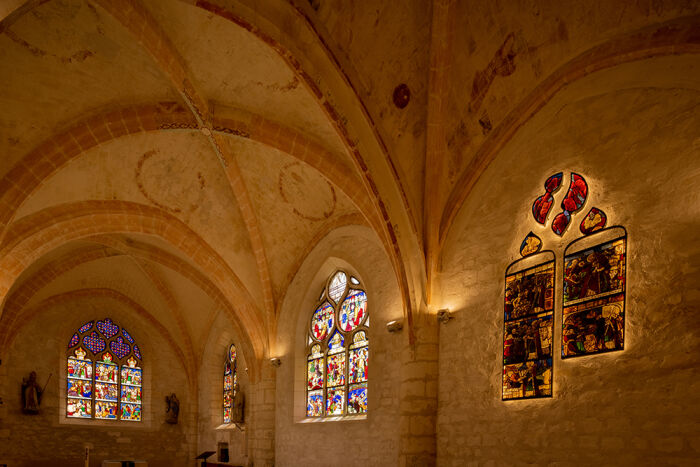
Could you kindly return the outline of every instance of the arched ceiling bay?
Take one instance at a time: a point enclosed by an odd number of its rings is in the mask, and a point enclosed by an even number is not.
[[[19,218],[50,206],[84,200],[122,200],[151,205],[163,210],[185,223],[218,252],[237,273],[252,295],[262,299],[255,263],[245,226],[228,182],[214,153],[202,133],[193,131],[179,130],[136,134],[122,137],[90,149],[74,159],[49,179],[31,196],[17,213]]]
[[[344,154],[344,150],[335,130],[323,113],[318,103],[283,60],[278,53],[254,35],[224,19],[180,1],[158,0],[144,3],[188,65],[199,91],[211,101],[232,107],[236,107],[286,125],[311,136],[338,154]],[[217,114],[216,106],[220,104],[214,104],[213,112]]]
[[[75,120],[84,118],[85,114],[106,106],[140,102],[174,101],[178,99],[177,94],[151,58],[110,15],[88,3],[80,0],[52,0],[38,5],[0,29],[0,87],[4,90],[0,95],[0,141],[3,162],[0,166],[0,175],[4,175],[18,160],[43,141]]]
[[[608,215],[608,225],[638,225],[636,236],[650,238],[668,231],[692,231],[698,222],[697,195],[690,190],[680,195],[669,196],[660,189],[663,180],[673,179],[679,187],[692,185],[699,175],[697,133],[699,126],[700,90],[673,86],[671,77],[662,75],[660,81],[647,81],[646,86],[616,87],[625,82],[623,70],[610,70],[597,76],[593,75],[577,83],[579,99],[564,96],[553,101],[521,128],[484,173],[474,189],[474,193],[461,208],[445,243],[440,280],[444,291],[454,291],[487,286],[480,278],[502,275],[509,261],[517,259],[520,243],[531,230],[543,240],[543,249],[561,250],[571,241],[581,236],[578,226],[588,210],[595,205]],[[571,225],[561,238],[553,233],[550,223],[542,227],[533,220],[531,208],[533,202],[542,192],[542,185],[547,177],[562,170],[568,178],[569,170],[582,174],[588,182],[589,196],[583,208],[572,216]],[[460,309],[471,306],[469,293],[460,295],[450,292],[443,296],[443,305]],[[669,211],[677,213],[678,225],[670,227],[658,223],[662,210],[667,216]],[[654,59],[662,60],[672,69],[682,57]],[[627,70],[644,71],[642,63],[626,65]],[[493,251],[503,252],[500,260],[493,262]],[[491,239],[491,245],[486,251],[482,243],[485,238]],[[563,192],[555,196],[555,208],[559,206]],[[646,69],[654,69],[659,63],[646,63]],[[643,72],[636,81],[641,84]]]
[[[231,136],[228,140],[231,150],[235,155],[256,211],[269,263],[272,282],[278,298],[295,271],[294,267],[304,253],[314,242],[315,235],[323,229],[325,225],[357,213],[357,209],[342,190],[329,181],[328,176],[281,152],[268,149],[259,144]]]
[[[389,150],[389,154],[408,199],[410,208],[419,223],[423,213],[423,200],[427,114],[426,110],[428,93],[431,11],[430,3],[423,0],[404,0],[398,5],[393,1],[363,1],[327,0],[319,1],[293,0],[296,7],[308,17],[352,83],[370,114]],[[401,84],[407,86],[410,97],[405,107],[401,108],[394,104],[393,92]]]
[[[538,84],[570,60],[584,52],[608,41],[615,41],[631,32],[681,16],[696,14],[700,11],[699,3],[672,1],[622,3],[603,1],[592,2],[456,2],[454,13],[460,20],[455,29],[454,54],[451,61],[448,115],[446,126],[447,143],[453,158],[449,161],[448,178],[454,183],[492,130],[502,123],[508,114],[534,90]],[[641,36],[616,45],[620,49],[645,46]],[[612,50],[603,49],[587,58],[590,64]],[[680,26],[671,26],[667,34]],[[656,36],[665,34],[662,27]]]

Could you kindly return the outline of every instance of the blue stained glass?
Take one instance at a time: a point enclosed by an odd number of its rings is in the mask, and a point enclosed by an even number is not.
[[[365,292],[360,290],[351,290],[341,307],[340,314],[340,328],[345,331],[352,331],[360,324],[365,316],[366,312],[367,298]]]
[[[335,314],[332,306],[327,301],[317,309],[312,318],[311,327],[313,336],[319,340],[323,340],[333,328],[334,324],[334,316]]]
[[[69,378],[67,381],[67,396],[69,397],[90,399],[92,392],[92,385],[91,381],[82,380]]]
[[[106,341],[100,337],[99,337],[97,333],[93,331],[89,336],[84,336],[83,341],[84,345],[94,354],[98,353],[106,349]]]
[[[307,417],[319,417],[323,415],[323,391],[316,391],[308,393],[307,402]]]
[[[86,332],[91,329],[93,325],[93,321],[89,321],[79,328],[79,331],[81,334]]]
[[[344,339],[343,335],[336,331],[329,341],[329,351],[332,353],[343,350],[344,348]]]
[[[95,419],[117,419],[117,403],[115,402],[95,401]]]
[[[78,333],[74,333],[69,343],[68,348],[70,348],[78,344],[80,339]]]
[[[115,336],[119,331],[119,327],[115,324],[107,317],[104,321],[98,321],[96,325],[98,331],[108,338]]]
[[[362,384],[358,385],[351,385],[348,395],[348,413],[358,414],[367,412],[367,388],[366,384]]]
[[[140,360],[142,360],[141,354],[138,345],[134,345],[133,348],[134,353],[136,357]]]
[[[132,344],[134,343],[134,341],[132,337],[123,327],[122,329],[122,334],[127,341]]]
[[[138,404],[134,404],[122,403],[121,406],[122,407],[121,414],[121,420],[137,421],[141,421],[141,406]]]
[[[122,337],[117,337],[115,340],[111,341],[109,345],[110,349],[119,359],[123,359],[125,357],[130,353],[131,349],[129,345],[125,343]]]
[[[341,388],[334,389],[327,389],[326,410],[326,415],[341,415],[343,414],[345,398],[345,390]]]
[[[117,394],[118,396],[117,388],[117,384],[113,384],[97,382],[95,385],[95,396],[96,400],[117,401]]]

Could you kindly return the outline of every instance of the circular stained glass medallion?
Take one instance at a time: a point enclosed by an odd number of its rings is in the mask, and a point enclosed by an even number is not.
[[[334,323],[334,312],[332,306],[326,302],[317,309],[314,314],[311,321],[311,331],[314,338],[318,340],[323,340],[328,334],[333,327]]]
[[[341,307],[340,314],[340,328],[344,331],[352,331],[360,325],[366,315],[367,297],[364,291],[358,290],[351,290]]]

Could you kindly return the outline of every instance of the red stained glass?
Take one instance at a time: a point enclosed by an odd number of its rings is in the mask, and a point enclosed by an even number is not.
[[[232,423],[232,410],[234,406],[234,400],[237,389],[237,353],[235,345],[231,344],[228,349],[225,362],[224,369],[223,394],[223,423]]]
[[[80,399],[68,398],[66,404],[66,416],[73,418],[88,418],[88,419],[92,417],[92,400]]]
[[[363,347],[355,350],[350,350],[349,355],[350,360],[349,383],[355,383],[367,381],[368,364],[369,354],[368,347]]]
[[[536,199],[532,207],[533,216],[537,222],[544,225],[546,221],[548,213],[550,212],[554,199],[552,195],[555,192],[559,189],[563,178],[563,172],[556,173],[558,174],[553,175],[547,179],[544,185],[545,189],[545,193]]]
[[[327,363],[327,386],[330,387],[345,385],[346,366],[345,353],[340,353],[338,354],[328,356]]]
[[[95,419],[110,419],[117,420],[117,410],[118,404],[115,402],[95,401]]]
[[[317,309],[312,318],[311,323],[312,336],[319,340],[323,340],[334,326],[334,311],[332,306],[326,302]]]
[[[505,296],[503,346],[502,400],[508,400],[528,398],[548,397],[552,396],[552,350],[555,262],[549,261],[522,270],[506,274],[505,283],[506,287]],[[511,270],[512,264],[507,270]]]
[[[309,334],[307,340],[306,417],[339,416],[367,413],[368,369],[369,343],[368,337],[369,315],[367,308],[367,293],[363,290],[360,280],[342,271],[337,271],[327,280],[327,286],[321,294],[321,299],[328,297],[314,312],[311,317]]]
[[[345,390],[341,388],[337,388],[335,389],[328,389],[327,393],[326,404],[326,415],[342,415],[344,410],[345,402]]]
[[[307,368],[307,375],[308,389],[310,390],[323,389],[324,372],[323,371],[324,367],[323,363],[323,359],[313,359],[308,361]]]
[[[563,211],[556,216],[552,223],[552,230],[558,235],[563,235],[571,220],[571,214],[579,210],[584,204],[587,198],[588,192],[588,187],[584,178],[576,173],[572,173],[570,186],[566,195],[561,204]]]
[[[367,302],[367,297],[364,291],[358,290],[351,290],[346,299],[343,301],[340,312],[340,329],[346,331],[351,331],[358,327],[363,320],[366,314]]]
[[[135,421],[141,421],[141,405],[122,403],[121,406],[121,410],[120,417],[122,420]]]
[[[107,318],[101,321],[85,323],[71,338],[69,349],[79,344],[83,333],[82,340],[84,347],[79,347],[74,351],[75,357],[69,355],[67,362],[66,416],[76,418],[141,421],[141,393],[142,371],[134,357],[142,358],[132,336]],[[93,364],[84,348],[91,352],[91,356],[102,360]],[[118,363],[123,363],[125,358],[128,366],[123,365],[120,373]],[[132,348],[127,342],[134,344]]]
[[[319,417],[323,415],[323,391],[316,391],[314,392],[309,392],[307,396],[307,417]]]

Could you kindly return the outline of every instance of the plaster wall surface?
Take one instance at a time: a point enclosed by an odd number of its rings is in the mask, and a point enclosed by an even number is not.
[[[223,425],[223,382],[224,364],[230,345],[241,341],[230,330],[226,324],[226,320],[219,314],[212,325],[213,329],[201,355],[199,378],[199,403],[200,411],[197,428],[198,432],[197,453],[208,451],[218,451],[218,443],[228,443],[229,462],[240,465],[247,465],[249,456],[248,435],[248,426],[239,428],[234,425]],[[244,355],[237,346],[237,363],[238,383],[245,399],[244,421],[250,422],[251,412],[250,398],[252,389],[248,377],[248,366]]]
[[[0,8],[0,393],[0,465],[55,466],[80,464],[85,442],[92,444],[91,467],[108,458],[145,458],[153,466],[194,466],[193,455],[227,441],[232,463],[260,466],[697,465],[700,456],[699,353],[700,306],[700,2],[685,0],[580,1],[336,0],[34,0]],[[534,231],[557,256],[557,284],[561,284],[563,252],[589,208],[598,207],[629,233],[625,351],[561,360],[561,285],[557,285],[554,327],[554,396],[550,399],[502,402],[501,393],[504,272],[527,233]],[[369,412],[366,416],[312,421],[305,418],[306,355],[308,322],[328,277],[339,267],[357,276],[368,293],[370,320]],[[128,328],[143,349],[145,370],[144,422],[138,424],[65,421],[65,344],[80,323],[107,316]],[[533,221],[531,207],[548,175],[566,172],[549,220],[558,213],[571,171],[585,176],[591,192],[562,238]],[[221,427],[222,369],[227,347],[232,341],[239,347],[239,380],[246,397],[245,428]],[[42,382],[52,373],[40,416],[20,414],[20,381],[34,369]],[[182,402],[179,425],[165,425],[163,397],[175,391]],[[407,107],[395,106],[392,91],[403,82],[412,92]],[[436,312],[448,307],[456,319],[438,325]],[[402,332],[388,333],[385,323],[403,319]]]
[[[0,432],[0,462],[19,467],[60,466],[84,465],[84,445],[90,445],[90,466],[98,466],[106,459],[142,459],[155,466],[189,465],[194,452],[196,437],[194,422],[196,411],[183,368],[173,356],[173,348],[134,313],[113,303],[103,302],[99,310],[92,310],[90,305],[77,301],[66,306],[49,309],[20,329],[3,359],[0,375],[5,409]],[[141,349],[144,358],[143,411],[143,422],[85,421],[67,420],[65,416],[66,360],[66,347],[73,332],[89,319],[102,319],[108,315],[118,324],[127,328]],[[34,370],[42,387],[51,373],[43,396],[39,415],[26,415],[21,412],[21,382]],[[174,425],[165,423],[165,396],[175,392],[180,402],[179,424]]]
[[[363,227],[342,228],[322,240],[308,257],[297,274],[283,305],[277,350],[283,364],[277,369],[276,464],[282,466],[366,465],[371,466],[390,465],[395,464],[399,448],[398,398],[400,385],[399,364],[401,352],[405,347],[405,334],[388,332],[384,326],[387,321],[401,318],[401,310],[387,259],[371,232]],[[309,422],[305,419],[306,355],[306,338],[311,316],[328,278],[339,267],[359,277],[368,295],[368,311],[370,318],[370,354],[368,400],[368,415],[364,417],[348,417],[342,420]]]
[[[700,407],[695,396],[700,387],[696,378],[700,295],[698,199],[700,160],[698,156],[698,93],[682,89],[638,88],[592,96],[541,113],[506,147],[503,154],[484,174],[471,200],[463,208],[444,253],[442,281],[445,303],[456,312],[457,318],[441,328],[438,427],[438,465],[590,465],[598,463],[620,465],[696,465],[700,450],[697,433]],[[581,236],[577,226],[592,205],[606,211],[609,225],[622,225],[628,230],[628,254],[625,350],[619,352],[561,360],[561,294],[563,250],[569,242]],[[518,258],[518,246],[530,229],[556,254],[557,282],[555,305],[553,399],[501,402],[501,391],[504,273],[509,262]],[[545,178],[561,170],[581,173],[589,181],[589,200],[561,239],[532,219],[531,204],[540,193]]]

